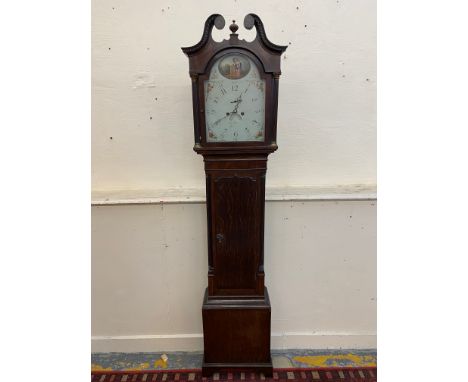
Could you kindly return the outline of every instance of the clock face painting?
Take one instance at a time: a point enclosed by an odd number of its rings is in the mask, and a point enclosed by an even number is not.
[[[238,53],[228,53],[215,62],[210,72],[209,79],[205,81],[204,88],[206,119],[206,136],[208,142],[229,142],[264,141],[265,129],[265,82],[260,76],[256,65],[248,56]]]

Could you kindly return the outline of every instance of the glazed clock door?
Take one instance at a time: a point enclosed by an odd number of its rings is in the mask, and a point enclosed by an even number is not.
[[[215,275],[215,294],[226,295],[252,295],[257,293],[257,276],[262,248],[263,216],[262,177],[257,175],[230,175],[215,176],[212,183],[213,187],[212,214],[213,256]]]
[[[208,80],[204,80],[206,142],[262,142],[265,138],[265,80],[261,78],[259,71],[255,63],[246,55],[239,53],[228,53],[220,58],[212,65]]]

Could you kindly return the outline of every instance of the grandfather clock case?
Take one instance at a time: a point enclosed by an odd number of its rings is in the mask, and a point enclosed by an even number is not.
[[[206,20],[201,40],[196,45],[182,49],[189,59],[189,71],[192,82],[192,87],[195,151],[203,156],[206,178],[208,253],[208,285],[204,295],[202,309],[204,343],[203,376],[209,376],[216,372],[230,370],[263,372],[266,376],[272,376],[272,363],[270,349],[271,307],[267,289],[264,284],[264,228],[265,182],[268,155],[277,149],[276,135],[278,96],[281,56],[287,47],[274,44],[268,40],[261,20],[256,14],[248,14],[244,20],[244,28],[249,29],[256,28],[256,37],[251,43],[238,38],[235,20],[230,27],[230,38],[217,43],[211,36],[212,28],[223,29],[226,21],[220,14],[213,14]]]

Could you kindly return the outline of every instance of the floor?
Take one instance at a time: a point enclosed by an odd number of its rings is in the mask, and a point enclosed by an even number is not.
[[[201,368],[203,352],[173,352],[164,354],[162,353],[92,353],[92,371],[113,370],[121,370],[130,371],[134,370],[181,369],[197,369]],[[355,350],[315,350],[291,349],[289,350],[272,350],[273,367],[277,368],[310,367],[353,367],[376,366],[377,360],[377,354],[375,349]]]

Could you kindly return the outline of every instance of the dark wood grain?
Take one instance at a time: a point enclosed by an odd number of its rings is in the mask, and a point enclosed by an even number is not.
[[[265,181],[268,155],[276,150],[278,94],[281,56],[287,47],[274,44],[267,38],[262,21],[256,14],[250,14],[245,17],[244,25],[247,29],[256,28],[258,36],[251,42],[239,39],[237,33],[238,26],[234,23],[230,26],[230,38],[221,42],[214,41],[211,35],[212,27],[222,28],[226,25],[222,15],[212,14],[206,21],[202,36],[197,44],[182,49],[189,59],[189,73],[192,81],[195,151],[204,156],[206,179],[208,242],[208,285],[204,298],[202,308],[204,339],[203,375],[208,376],[217,371],[231,369],[262,372],[267,376],[271,376],[272,368],[270,348],[271,306],[264,280],[264,227]],[[265,132],[263,141],[241,142],[207,142],[205,124],[204,83],[213,64],[222,56],[230,53],[241,53],[249,57],[259,68],[260,76],[265,82]]]
[[[242,299],[210,300],[206,292],[202,309],[203,314],[204,344],[203,375],[208,376],[216,371],[237,369],[262,372],[267,376],[272,376],[272,366],[270,350],[270,331],[271,309],[267,290],[265,290],[264,298],[246,301]]]
[[[214,178],[214,193],[216,197],[214,201],[214,222],[213,226],[215,235],[212,239],[215,243],[214,261],[217,277],[215,281],[216,291],[220,294],[243,291],[239,294],[249,294],[250,289],[255,292],[257,270],[259,262],[260,218],[258,214],[259,208],[259,201],[258,179],[253,176],[245,176],[236,175],[232,176],[219,176]]]

